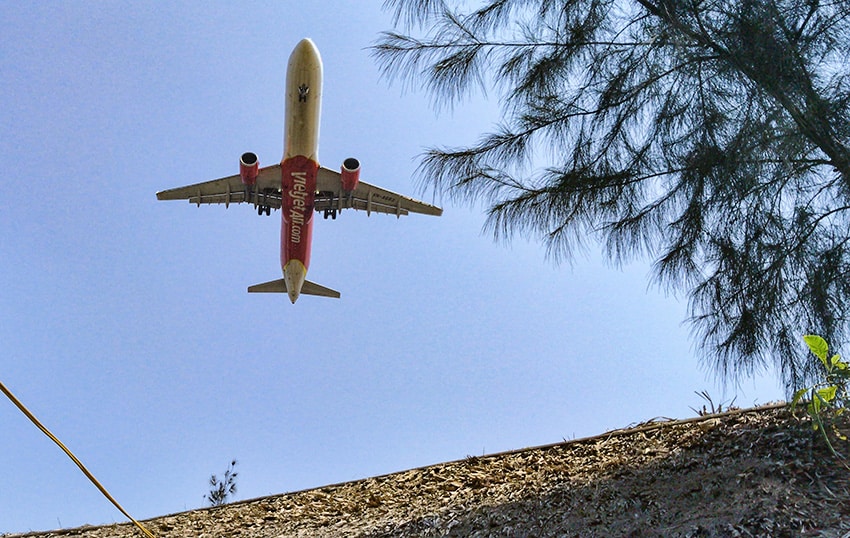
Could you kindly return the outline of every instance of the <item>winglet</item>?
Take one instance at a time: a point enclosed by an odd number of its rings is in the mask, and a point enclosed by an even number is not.
[[[286,293],[287,289],[284,279],[280,279],[251,286],[247,289],[249,293]],[[340,292],[322,286],[310,281],[305,281],[301,290],[301,294],[338,298],[340,297]]]

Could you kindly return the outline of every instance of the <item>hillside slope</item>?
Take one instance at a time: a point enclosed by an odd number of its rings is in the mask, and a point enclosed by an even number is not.
[[[468,537],[730,537],[737,536],[850,538],[850,472],[828,454],[821,440],[814,437],[809,423],[798,421],[782,406],[769,406],[680,421],[654,422],[585,439],[446,463],[368,479],[155,518],[144,524],[159,537],[368,537],[372,538],[449,536]],[[142,533],[127,524],[15,535],[19,537],[111,538],[138,537]]]

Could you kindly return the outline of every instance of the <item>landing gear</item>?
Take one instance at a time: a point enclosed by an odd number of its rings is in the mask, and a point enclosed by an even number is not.
[[[337,215],[337,210],[335,209],[325,209],[323,213],[323,215],[324,219],[328,219],[329,215],[334,221],[336,219]]]
[[[271,206],[268,202],[278,199],[279,193],[280,192],[273,189],[254,190],[254,186],[245,186],[245,202],[253,202],[259,216],[260,215],[271,215]]]

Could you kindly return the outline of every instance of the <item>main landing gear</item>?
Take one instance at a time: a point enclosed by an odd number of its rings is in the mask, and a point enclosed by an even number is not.
[[[334,220],[336,219],[337,215],[337,210],[335,209],[326,209],[323,211],[323,215],[324,219],[328,219],[330,217]]]
[[[268,194],[268,190],[261,191],[254,191],[253,186],[245,186],[244,201],[251,203],[253,201],[257,210],[258,215],[270,215],[271,211],[271,206],[266,203],[268,200],[267,196]]]

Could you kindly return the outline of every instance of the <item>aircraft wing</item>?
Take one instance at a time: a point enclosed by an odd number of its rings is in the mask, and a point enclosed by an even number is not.
[[[442,215],[442,209],[438,207],[359,181],[354,191],[350,193],[343,192],[340,172],[320,166],[317,176],[317,189],[318,193],[315,200],[315,207],[316,211],[337,210],[349,208],[364,210],[368,213],[374,212],[390,214],[398,216],[407,215],[411,212],[437,216]]]
[[[187,186],[157,192],[157,199],[162,200],[178,200],[185,199],[194,204],[225,204],[246,202],[257,203],[277,209],[281,207],[281,196],[279,190],[281,174],[280,164],[260,169],[255,186],[250,194],[246,195],[246,189],[239,175],[235,175]]]

